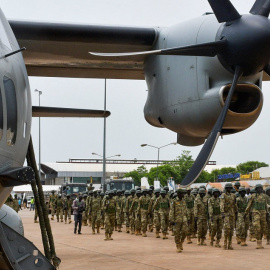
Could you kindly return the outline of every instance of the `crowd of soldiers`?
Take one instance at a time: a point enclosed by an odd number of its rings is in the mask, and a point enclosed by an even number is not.
[[[266,245],[270,245],[270,223],[268,218],[270,203],[270,187],[265,189],[259,184],[252,190],[241,187],[238,181],[234,186],[230,183],[226,183],[224,190],[209,188],[207,191],[204,185],[194,189],[178,189],[175,193],[165,186],[162,190],[152,187],[143,190],[139,188],[128,191],[112,190],[105,193],[98,190],[91,190],[87,193],[78,196],[73,203],[69,195],[64,199],[59,195],[51,194],[50,205],[53,219],[56,211],[57,221],[63,222],[63,211],[65,215],[65,224],[68,216],[71,224],[71,209],[75,210],[75,224],[74,233],[77,233],[77,225],[79,225],[78,233],[81,234],[81,226],[89,225],[92,229],[92,234],[100,233],[100,229],[105,228],[105,240],[113,240],[112,235],[114,230],[121,233],[124,223],[126,228],[126,233],[147,237],[147,231],[153,232],[155,228],[155,238],[168,239],[169,230],[174,235],[177,252],[182,252],[185,238],[187,244],[192,244],[192,238],[197,238],[197,245],[206,245],[207,231],[209,235],[210,245],[220,248],[222,232],[224,236],[223,249],[232,250],[232,238],[235,231],[237,243],[242,246],[247,246],[248,230],[252,242],[257,241],[257,249],[263,249],[262,242],[263,235],[267,240]]]

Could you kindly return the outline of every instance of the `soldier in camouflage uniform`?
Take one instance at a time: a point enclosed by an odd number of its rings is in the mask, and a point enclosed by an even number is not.
[[[191,194],[191,188],[189,187],[186,189],[187,193],[184,199],[185,199],[187,208],[188,214],[190,218],[190,222],[191,222],[189,226],[188,225],[187,240],[187,244],[188,244],[192,243],[191,238],[191,237],[195,238],[194,237],[196,234],[194,220],[194,203],[195,199],[194,195]]]
[[[123,205],[124,216],[125,220],[126,228],[126,233],[130,233],[130,228],[129,213],[127,210],[128,206],[127,208],[128,202],[128,198],[131,194],[129,190],[126,190],[124,194]]]
[[[115,198],[116,202],[116,224],[118,231],[118,232],[122,232],[121,227],[122,229],[122,220],[123,204],[123,200],[121,194],[122,193],[121,190],[118,190]]]
[[[56,203],[57,197],[57,195],[56,195],[54,190],[51,191],[52,194],[50,195],[49,202],[49,207],[51,210],[51,220],[54,220],[55,210]]]
[[[255,233],[256,235],[255,229],[252,222],[252,215],[250,212],[249,217],[249,229],[250,239],[248,239],[252,242],[256,242],[256,240]],[[256,194],[256,192],[254,188],[250,190],[250,196],[248,196],[248,202],[251,199],[252,195],[252,194]]]
[[[63,200],[61,196],[61,194],[59,194],[57,199],[56,202],[56,213],[57,221],[58,223],[60,218],[61,222],[63,222]]]
[[[269,216],[270,210],[270,187],[267,187],[265,190],[266,194],[267,206],[267,212]],[[266,235],[267,241],[266,245],[270,245],[270,221],[268,217],[267,224],[267,230]]]
[[[209,200],[212,196],[212,188],[209,188],[207,191],[207,192],[204,198],[203,198],[204,200],[207,205],[207,224],[209,231],[209,239],[211,239],[211,223],[208,212],[208,202]]]
[[[154,215],[153,221],[156,229],[156,238],[160,238],[159,234],[160,232],[161,226],[161,222],[159,210],[159,204],[156,204],[156,205],[154,208],[155,202],[159,197],[160,195],[160,191],[159,189],[155,189],[154,192],[155,195],[153,196],[152,200]]]
[[[151,232],[153,232],[153,218],[152,207],[150,211],[148,223],[150,233]],[[154,187],[155,186],[150,186],[148,192],[148,197],[149,197],[151,201],[151,205],[153,205],[152,202],[153,202],[152,199],[154,195],[153,193]]]
[[[209,199],[208,204],[208,210],[209,216],[211,223],[210,225],[211,229],[211,238],[210,245],[213,246],[214,238],[216,235],[216,242],[215,247],[221,248],[220,247],[220,240],[222,235],[223,223],[223,219],[221,214],[220,205],[220,200],[219,195],[220,197],[220,191],[216,188],[212,190],[213,196]]]
[[[88,226],[91,227],[92,225],[91,215],[89,214],[90,204],[93,197],[94,192],[92,187],[88,193],[88,195],[86,203],[87,211],[86,209],[87,214]]]
[[[141,223],[142,235],[143,237],[147,237],[146,232],[147,231],[148,217],[151,211],[151,200],[149,196],[147,196],[148,191],[149,190],[145,189],[142,191],[142,195],[139,199],[138,211],[141,217]]]
[[[235,214],[237,211],[236,201],[236,197],[235,195],[231,193],[233,187],[231,183],[226,183],[225,186],[225,191],[226,192],[221,195],[221,210],[222,216],[224,220],[224,244],[223,248],[226,249],[232,250],[233,249],[232,244],[232,238],[234,230],[235,222]]]
[[[262,243],[262,239],[263,235],[266,231],[266,220],[268,216],[267,215],[267,199],[266,195],[262,193],[263,189],[262,184],[258,184],[255,186],[256,194],[253,194],[248,203],[248,205],[245,212],[245,217],[251,210],[252,214],[252,222],[256,233],[257,245],[256,249],[263,249]]]
[[[238,211],[236,225],[236,234],[237,244],[241,244],[241,246],[247,246],[246,241],[248,228],[249,226],[249,217],[247,216],[244,218],[245,211],[248,204],[248,198],[245,196],[246,192],[245,188],[244,187],[240,187],[238,190],[238,191],[240,195],[236,200],[237,207]]]
[[[101,222],[100,220],[101,225],[101,229],[104,229],[104,218],[105,220],[104,214],[105,213],[101,212]],[[100,195],[102,204],[103,204],[104,196],[105,198],[105,193],[103,192],[101,192]]]
[[[72,221],[71,220],[71,210],[73,201],[72,200],[70,197],[69,193],[64,200],[63,203],[64,216],[65,224],[67,224],[67,217],[69,220],[69,225]]]
[[[129,196],[127,200],[125,212],[129,214],[129,220],[130,224],[131,234],[134,234],[135,232],[135,216],[133,211],[130,211],[133,200],[135,196],[135,190],[133,189],[130,190],[131,195]]]
[[[105,239],[103,240],[113,240],[112,236],[114,227],[115,225],[115,220],[116,206],[116,202],[114,198],[113,199],[114,193],[114,191],[110,190],[108,196],[106,196],[103,203],[102,210],[104,211],[105,217]]]
[[[141,218],[139,210],[138,212],[139,198],[140,198],[142,194],[141,195],[141,190],[137,189],[136,194],[134,197],[129,211],[130,211],[131,214],[132,212],[135,219],[135,235],[142,235],[141,232]]]
[[[155,209],[159,208],[159,212],[160,218],[161,228],[163,236],[162,238],[164,239],[168,239],[167,234],[168,233],[169,217],[170,203],[169,199],[166,195],[166,191],[164,190],[163,189],[160,193],[161,196],[158,197],[155,202],[153,206],[154,210]]]
[[[90,202],[89,215],[91,215],[92,227],[92,234],[95,234],[95,229],[97,226],[97,231],[98,235],[100,232],[100,228],[101,212],[102,203],[101,198],[102,197],[98,196],[98,193],[96,189],[93,194],[93,196]]]
[[[13,204],[13,209],[18,213],[20,207],[19,206],[18,199],[17,198],[17,194],[14,195]]]
[[[188,223],[186,222],[190,222],[190,217],[186,207],[186,202],[184,199],[185,191],[182,189],[178,189],[177,192],[177,198],[171,201],[171,203],[169,215],[169,219],[172,226],[174,226],[175,234],[175,242],[177,250],[177,252],[182,252],[183,248],[183,243],[185,239],[188,229]]]
[[[207,232],[207,203],[204,199],[206,192],[204,188],[200,188],[199,191],[198,195],[195,200],[194,209],[194,217],[195,221],[197,224],[197,245],[206,245],[205,241]]]
[[[88,225],[87,223],[89,215],[89,205],[86,204],[85,208],[86,206],[85,210],[82,215],[82,224],[83,226],[87,226]],[[87,202],[88,196],[86,192],[85,194],[84,192],[83,197],[84,202]]]
[[[238,181],[234,183],[234,188],[236,192],[238,192],[241,185],[239,181]]]

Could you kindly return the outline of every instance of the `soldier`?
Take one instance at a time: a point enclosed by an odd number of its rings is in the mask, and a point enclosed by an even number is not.
[[[18,214],[19,209],[19,205],[17,197],[17,194],[14,195],[13,204],[13,208]]]
[[[89,227],[91,227],[91,221],[92,223],[91,219],[91,215],[89,213],[89,209],[91,201],[91,200],[93,197],[93,189],[92,189],[88,192],[88,196],[86,202],[86,208],[88,223]]]
[[[224,244],[223,249],[233,250],[232,243],[232,239],[235,223],[235,213],[237,212],[236,199],[235,195],[230,192],[234,189],[233,188],[232,183],[226,183],[225,186],[225,191],[226,192],[221,195],[221,210],[222,216],[224,220]]]
[[[130,233],[130,228],[129,213],[127,210],[128,209],[127,204],[128,206],[128,198],[131,194],[129,190],[126,190],[124,194],[123,207],[124,214],[126,227],[126,233]]]
[[[266,230],[266,219],[268,218],[267,211],[267,199],[266,195],[262,193],[263,189],[262,185],[260,184],[255,185],[256,194],[253,194],[248,203],[248,205],[245,211],[244,219],[251,210],[252,214],[252,223],[254,227],[256,233],[257,245],[256,249],[263,249],[262,242],[262,237]]]
[[[129,196],[127,200],[125,212],[128,213],[129,217],[130,227],[131,230],[131,234],[134,234],[135,232],[135,218],[134,213],[130,211],[131,206],[135,195],[135,190],[133,189],[130,190],[131,195]]]
[[[244,195],[246,195],[246,191],[244,187],[240,187],[238,190],[240,196],[236,199],[236,202],[238,211],[236,225],[236,236],[237,244],[241,244],[241,246],[247,246],[246,241],[248,228],[249,226],[249,217],[247,216],[244,218],[245,211],[248,204],[248,198]]]
[[[67,195],[66,196],[66,197],[63,202],[63,206],[64,214],[65,224],[67,224],[67,216],[69,220],[69,225],[72,221],[71,220],[71,213],[72,203],[72,199],[71,199],[69,194]]]
[[[207,192],[204,198],[203,199],[205,202],[207,206],[207,224],[209,231],[209,239],[211,239],[211,222],[209,218],[208,209],[208,202],[209,200],[212,196],[212,188],[209,188],[207,191]]]
[[[61,194],[59,194],[57,199],[56,202],[56,210],[57,222],[59,222],[59,216],[61,220],[62,223],[63,221],[63,205],[64,207],[62,196],[61,198]]]
[[[250,213],[249,216],[249,229],[250,239],[248,239],[252,242],[256,242],[255,231],[255,229],[252,222],[252,213]],[[250,191],[250,196],[248,196],[248,202],[252,196],[252,194],[256,194],[256,192],[254,188],[253,187]]]
[[[151,207],[149,215],[148,224],[150,233],[151,232],[153,232],[153,220],[152,205],[152,198],[154,195],[153,196],[153,191],[154,187],[152,186],[150,186],[148,191],[147,198],[148,196],[151,202]]]
[[[270,187],[267,187],[265,190],[267,198],[267,212],[269,216],[270,210]],[[267,228],[266,237],[267,241],[266,245],[270,245],[270,221],[268,217],[267,224]]]
[[[153,196],[152,200],[154,215],[153,221],[156,229],[156,238],[160,238],[159,233],[160,233],[161,223],[159,209],[159,204],[156,204],[154,208],[155,201],[159,198],[160,194],[160,190],[159,189],[155,189],[154,192],[155,195]]]
[[[155,202],[153,206],[154,209],[156,209],[158,205],[159,210],[160,220],[162,233],[163,235],[162,239],[168,239],[167,234],[168,233],[169,217],[170,204],[169,199],[166,195],[166,191],[164,190],[163,189],[160,193],[161,196],[158,197]]]
[[[121,227],[122,229],[122,220],[121,216],[122,218],[123,206],[123,201],[121,195],[121,190],[117,190],[116,196],[117,195],[115,198],[116,202],[116,222],[115,226],[117,227],[118,231],[118,232],[122,232]]]
[[[54,220],[55,210],[55,205],[57,197],[54,190],[53,191],[52,189],[51,194],[49,198],[49,207],[51,210],[51,220]]]
[[[108,195],[105,199],[103,203],[102,210],[104,211],[105,217],[105,236],[104,240],[113,240],[112,236],[114,227],[115,225],[115,220],[116,206],[116,202],[114,198],[113,199],[114,193],[115,192],[111,190]]]
[[[187,210],[186,205],[186,203],[184,199],[185,191],[182,189],[178,189],[177,192],[177,198],[171,201],[171,205],[169,215],[169,219],[172,226],[174,226],[175,234],[175,242],[177,250],[177,252],[182,252],[183,248],[183,243],[185,239],[187,233],[187,229],[188,225],[187,222],[190,222],[190,217]]]
[[[93,193],[93,196],[90,202],[89,216],[90,215],[91,215],[92,227],[92,234],[95,234],[95,227],[97,227],[97,233],[99,234],[100,232],[99,227],[100,229],[101,214],[101,210],[102,204],[101,197],[98,196],[98,193],[96,189]]]
[[[73,205],[72,205],[74,217],[75,225],[74,229],[74,233],[75,235],[77,231],[77,227],[79,224],[78,230],[78,234],[81,234],[82,218],[82,214],[84,210],[85,212],[85,203],[83,199],[82,195],[79,195],[79,199],[77,200],[76,198],[73,202]]]
[[[210,225],[211,229],[211,238],[210,245],[213,246],[214,239],[215,235],[217,237],[215,247],[221,248],[220,247],[220,240],[222,235],[223,223],[223,219],[221,214],[220,205],[220,200],[219,195],[220,197],[220,191],[217,189],[215,188],[212,190],[213,196],[209,199],[208,204],[208,210],[209,216],[211,223]]]
[[[104,218],[105,220],[104,214],[105,213],[101,212],[101,223],[100,221],[101,225],[101,229],[104,229]],[[101,200],[102,205],[103,203],[103,201],[105,196],[104,192],[101,192],[100,194]]]
[[[203,201],[204,196],[205,198],[206,192],[204,188],[200,188],[199,191],[198,195],[195,200],[194,209],[194,217],[195,221],[197,224],[197,245],[206,245],[205,241],[207,232],[207,203],[204,199]]]
[[[191,237],[194,238],[196,237],[196,234],[194,220],[194,205],[195,197],[192,193],[191,195],[191,188],[189,187],[186,189],[187,193],[184,199],[185,199],[187,208],[188,214],[190,218],[190,222],[191,222],[188,227],[187,238],[187,244],[188,244],[192,243],[191,238]]]
[[[36,202],[34,202],[35,206],[34,205],[35,210],[33,211],[35,211],[34,216],[34,223],[39,223],[37,220],[38,216],[37,209]]]
[[[89,204],[86,203],[88,198],[87,193],[84,193],[83,195],[83,199],[86,205],[85,206],[85,210],[82,215],[82,222],[83,226],[87,226],[88,225],[87,223],[89,215],[90,217],[89,212]]]
[[[140,215],[141,219],[141,223],[142,235],[143,237],[147,237],[146,233],[147,229],[148,219],[148,215],[150,214],[151,210],[151,200],[149,196],[147,196],[148,191],[149,190],[145,189],[142,191],[142,195],[139,199],[138,211]]]
[[[142,235],[141,232],[141,218],[139,210],[138,212],[139,199],[141,196],[141,190],[137,189],[136,194],[136,196],[134,196],[130,209],[129,210],[131,214],[132,212],[135,218],[135,235]]]
[[[238,182],[235,182],[234,187],[235,191],[238,192],[241,185],[240,182],[236,181]]]

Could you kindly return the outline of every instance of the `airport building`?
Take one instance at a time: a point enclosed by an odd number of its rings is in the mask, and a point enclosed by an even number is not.
[[[64,183],[90,183],[92,178],[92,184],[100,184],[103,174],[103,159],[71,159],[67,162],[45,163],[41,164],[43,184],[50,185],[60,185]],[[110,178],[112,176],[116,176],[121,179],[126,173],[137,169],[138,167],[143,166],[149,171],[152,167],[156,167],[158,163],[161,166],[164,162],[168,162],[168,160],[159,160],[161,161],[153,160],[121,160],[117,159],[113,160],[106,160],[106,178]],[[208,170],[216,168],[216,161],[209,161]]]

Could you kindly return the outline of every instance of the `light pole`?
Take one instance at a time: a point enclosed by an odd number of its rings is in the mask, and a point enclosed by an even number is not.
[[[145,144],[141,144],[141,147],[145,147],[147,146],[152,147],[158,149],[158,153],[157,166],[156,178],[158,181],[158,171],[159,159],[160,149],[170,145],[177,145],[177,143],[171,143],[164,145],[160,147],[152,146],[154,145]]]
[[[103,188],[104,191],[104,187],[106,178],[106,159],[118,156],[118,157],[122,155],[119,154],[107,157],[100,155],[94,152],[93,151],[92,155],[96,155],[102,157],[103,159],[103,177],[101,183],[101,184]]]
[[[39,175],[41,181],[41,127],[40,116],[39,118]],[[42,95],[42,91],[41,91],[37,89],[35,89],[35,92],[38,92],[39,96],[39,108],[40,106],[40,96]]]

